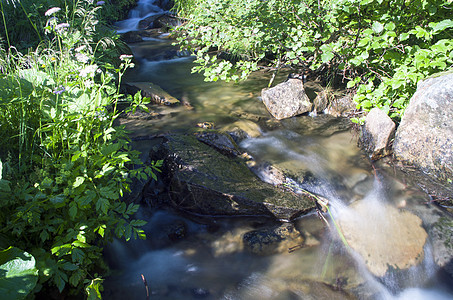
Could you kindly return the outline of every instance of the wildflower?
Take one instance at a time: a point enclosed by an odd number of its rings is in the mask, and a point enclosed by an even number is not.
[[[126,55],[124,54],[120,56],[120,60],[124,61],[125,60],[133,58],[133,55]]]
[[[70,27],[71,26],[67,23],[61,23],[57,25],[56,24],[55,30],[61,32],[66,29]]]
[[[87,63],[89,61],[89,57],[87,55],[80,53],[76,53],[75,56],[76,60],[83,63]]]
[[[63,93],[65,91],[66,91],[64,86],[60,86],[59,89],[54,90],[56,91],[53,91],[54,94],[59,95]]]
[[[105,4],[105,1],[99,1],[95,4],[98,6]]]
[[[79,52],[85,49],[86,47],[86,45],[81,45],[83,46],[80,46],[75,49],[73,49],[77,52]]]
[[[57,7],[53,7],[51,8],[45,12],[45,16],[50,16],[57,12],[61,10],[61,8]]]
[[[90,65],[88,66],[87,66],[80,71],[79,75],[84,78],[85,77],[92,76],[90,77],[94,76],[94,73],[97,72],[98,68],[97,65]]]

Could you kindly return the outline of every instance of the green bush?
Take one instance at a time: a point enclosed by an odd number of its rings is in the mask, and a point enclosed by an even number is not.
[[[278,69],[285,66],[298,70],[308,68],[319,71],[330,81],[344,81],[348,87],[357,91],[355,98],[358,108],[368,110],[378,106],[395,119],[399,119],[416,87],[418,81],[432,74],[451,68],[453,63],[453,22],[451,17],[453,10],[453,2],[449,0],[304,0],[247,0],[216,0],[212,1],[190,0],[176,0],[176,7],[186,21],[178,30],[180,46],[193,50],[196,56],[194,71],[203,72],[207,80],[238,80],[247,78],[250,72],[262,67]]]
[[[146,237],[141,227],[146,222],[132,218],[138,208],[138,204],[123,202],[132,179],[145,180],[150,176],[154,178],[161,161],[143,167],[138,152],[131,149],[126,131],[123,127],[113,126],[115,120],[118,116],[117,104],[123,97],[119,93],[119,85],[125,70],[133,66],[130,55],[121,55],[114,61],[110,58],[115,52],[116,35],[98,36],[96,29],[99,6],[87,0],[75,2],[74,7],[52,7],[43,13],[45,19],[42,40],[35,51],[24,54],[12,47],[0,49],[0,174],[0,250],[15,246],[31,254],[36,260],[39,279],[35,292],[45,286],[56,286],[60,292],[80,293],[84,288],[90,299],[101,298],[102,279],[99,273],[103,269],[102,252],[103,244],[115,237],[129,239]],[[146,100],[137,95],[129,101],[133,104],[129,109],[144,108]]]

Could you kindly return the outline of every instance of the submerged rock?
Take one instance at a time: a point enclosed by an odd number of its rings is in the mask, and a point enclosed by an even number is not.
[[[199,141],[192,135],[170,135],[157,155],[161,157],[165,156],[165,163],[164,172],[168,179],[169,194],[171,198],[170,205],[182,210],[203,215],[244,215],[267,216],[279,219],[292,219],[313,209],[315,205],[312,199],[303,195],[298,196],[290,192],[260,181],[248,168],[244,160],[240,158],[223,155],[214,148]]]
[[[371,160],[376,160],[391,153],[390,142],[394,136],[395,130],[395,124],[390,118],[387,114],[378,108],[373,108],[368,114],[366,118],[365,125],[362,127],[360,139],[360,143],[364,149],[370,156]]]
[[[237,143],[247,138],[255,138],[260,136],[261,134],[261,130],[259,126],[255,122],[248,120],[239,120],[232,124],[230,124],[222,128],[222,132],[225,132],[229,134],[234,140]]]
[[[360,255],[370,272],[379,277],[383,277],[388,272],[390,268],[397,269],[407,269],[416,265],[424,259],[424,246],[428,235],[422,226],[422,220],[417,216],[407,211],[401,211],[394,207],[386,204],[380,203],[379,200],[362,200],[354,203],[350,206],[349,211],[341,215],[338,221],[340,228],[350,247]]]
[[[453,73],[450,74],[424,80],[418,83],[417,90],[411,99],[400,124],[397,131],[394,144],[394,151],[395,157],[405,163],[415,166],[424,172],[435,177],[440,181],[447,182],[452,186],[453,169]]]
[[[132,82],[125,84],[127,92],[132,95],[140,91],[143,98],[144,97],[150,97],[151,103],[165,105],[170,106],[179,105],[180,101],[165,91],[159,86],[153,83],[149,82]]]
[[[302,80],[290,78],[286,81],[268,89],[263,89],[262,94],[262,98],[265,105],[268,110],[275,118],[279,120],[292,117],[298,115],[311,111],[312,107],[312,104],[305,92]]]
[[[294,131],[303,135],[307,135],[330,136],[336,133],[346,131],[351,129],[352,124],[349,119],[345,118],[340,118],[329,115],[319,115],[315,117],[305,116],[300,116],[293,118],[287,119],[280,121],[270,120],[265,124],[267,130],[286,129]]]
[[[288,253],[290,248],[299,247],[304,244],[304,239],[298,230],[290,223],[286,223],[275,227],[260,229],[245,233],[243,237],[245,248],[253,254],[262,255],[269,255],[279,253]]]

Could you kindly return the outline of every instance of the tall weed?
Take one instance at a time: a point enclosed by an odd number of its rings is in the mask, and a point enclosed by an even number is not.
[[[15,246],[33,255],[39,272],[39,281],[34,291],[38,291],[44,286],[56,286],[60,292],[80,293],[83,288],[93,298],[100,297],[102,279],[97,272],[102,269],[102,244],[114,237],[129,239],[146,237],[140,227],[146,222],[133,219],[132,215],[137,211],[138,205],[122,201],[133,178],[145,180],[159,170],[160,161],[143,167],[138,152],[131,150],[125,128],[112,126],[118,116],[117,103],[122,100],[118,87],[124,72],[133,65],[130,56],[118,55],[115,62],[106,55],[114,55],[115,34],[100,38],[95,29],[98,22],[96,14],[100,7],[87,0],[71,2],[74,6],[51,7],[43,14],[45,18],[43,41],[33,51],[23,54],[12,47],[0,50],[0,159],[3,167],[0,188],[0,249]],[[143,106],[146,100],[138,96],[133,99],[136,106]]]

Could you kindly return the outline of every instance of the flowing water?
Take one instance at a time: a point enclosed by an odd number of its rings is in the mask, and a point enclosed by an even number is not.
[[[115,242],[107,248],[106,254],[114,274],[106,280],[104,298],[109,299],[146,299],[146,287],[152,299],[425,299],[453,299],[452,280],[434,264],[432,240],[416,229],[432,225],[431,217],[443,214],[438,208],[426,204],[430,199],[415,187],[408,184],[402,175],[383,162],[373,166],[359,151],[354,132],[350,130],[327,133],[316,129],[308,130],[306,124],[323,120],[324,116],[295,118],[281,122],[272,121],[259,98],[260,90],[267,85],[270,74],[258,73],[243,84],[217,83],[205,83],[201,75],[190,73],[192,58],[175,50],[167,35],[130,45],[138,62],[138,67],[126,76],[128,81],[149,81],[157,84],[174,96],[189,102],[195,108],[191,110],[182,107],[162,109],[160,119],[123,121],[136,136],[165,132],[184,131],[200,122],[214,122],[218,128],[243,119],[254,122],[260,126],[261,135],[243,140],[239,145],[257,160],[268,162],[294,175],[309,174],[313,180],[302,181],[300,187],[328,198],[330,202],[330,224],[330,228],[314,213],[302,217],[295,221],[295,226],[305,238],[305,247],[296,251],[264,256],[255,255],[245,250],[242,237],[248,231],[273,225],[276,221],[246,217],[224,218],[206,218],[186,215],[167,209],[150,210],[143,208],[137,217],[148,221],[144,228],[148,237],[147,241]],[[162,11],[151,1],[140,0],[136,9],[132,10],[129,19],[118,23],[118,32],[134,30],[141,19]],[[372,257],[386,256],[395,267],[404,265],[406,256],[395,256],[398,247],[420,252],[414,265],[382,274],[382,264],[370,263]],[[336,225],[342,227],[348,243],[343,242]],[[176,239],[172,234],[179,231],[184,232]],[[265,174],[257,174],[265,181],[269,180]],[[412,241],[422,240],[421,247]]]

